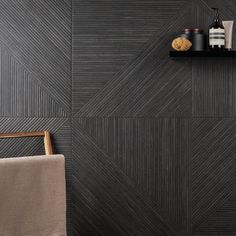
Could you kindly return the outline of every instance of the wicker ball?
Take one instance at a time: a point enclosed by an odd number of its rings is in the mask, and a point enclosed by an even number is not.
[[[188,39],[179,37],[177,38],[172,41],[172,45],[173,49],[177,50],[178,51],[187,51],[191,48],[192,44]]]

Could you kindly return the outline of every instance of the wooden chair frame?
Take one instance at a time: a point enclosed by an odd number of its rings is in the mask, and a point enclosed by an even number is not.
[[[52,143],[51,144],[50,132],[48,131],[35,131],[33,132],[27,132],[9,133],[1,133],[0,135],[0,139],[5,138],[12,138],[29,137],[44,137],[44,141],[45,153],[46,155],[50,155],[53,154]]]

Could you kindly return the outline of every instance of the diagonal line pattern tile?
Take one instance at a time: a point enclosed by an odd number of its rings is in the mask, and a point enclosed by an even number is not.
[[[53,133],[55,150],[66,155],[68,221],[68,235],[132,235],[154,235],[179,236],[202,235],[235,235],[236,230],[235,221],[235,140],[236,130],[235,121],[236,107],[235,76],[234,59],[200,61],[196,60],[173,61],[168,58],[169,46],[172,38],[177,36],[185,27],[198,27],[206,29],[212,19],[211,6],[219,6],[224,19],[235,19],[235,1],[205,0],[196,1],[178,0],[121,0],[117,1],[95,0],[18,0],[14,1],[2,0],[0,4],[1,19],[0,24],[0,132],[10,132],[26,130],[49,129]],[[0,157],[38,154],[43,153],[42,139],[0,140]],[[236,43],[236,35],[232,40]],[[73,115],[73,127],[71,121]]]
[[[0,133],[15,132],[27,131],[42,130],[50,130],[52,134],[56,133],[68,120],[67,118],[0,118]],[[0,155],[2,157],[9,157],[13,155],[16,156],[28,155],[43,154],[44,152],[42,138],[25,138],[21,139],[0,139],[1,146]],[[25,145],[25,140],[27,140],[27,145]],[[40,147],[39,151],[36,147]],[[40,151],[40,153],[37,152]]]
[[[198,118],[193,121],[193,134],[192,179],[192,186],[193,190],[192,194],[193,220],[194,228],[198,228],[200,224],[209,222],[207,220],[209,216],[219,208],[222,208],[231,199],[233,192],[233,187],[235,171],[235,156],[236,148],[234,144],[236,129],[236,124],[234,119],[226,119],[214,118],[206,120]]]
[[[193,60],[193,64],[192,85],[193,89],[192,93],[193,97],[192,112],[193,116],[198,117],[236,117],[236,106],[235,99],[236,97],[234,73],[235,75],[235,59],[228,58],[228,59],[219,58],[205,59],[203,60]],[[220,8],[221,15],[222,19],[229,19],[236,20],[235,15],[231,13],[235,6],[233,1],[226,1],[224,5],[222,1],[200,0],[202,1],[193,1],[193,8],[192,12],[193,18],[197,25],[207,31],[207,27],[212,20],[212,12],[211,8],[213,5]],[[236,39],[234,35],[234,44]]]
[[[67,115],[58,102],[53,99],[50,93],[44,90],[39,82],[33,78],[31,73],[29,72],[11,55],[6,47],[2,46],[0,49],[1,56],[0,63],[0,69],[1,73],[0,80],[1,87],[0,88],[0,99],[1,103],[0,112],[1,116],[16,117],[50,117],[54,116],[58,117],[62,117]]]
[[[79,220],[75,224],[74,233],[80,235],[93,234],[102,228],[101,235],[109,235],[113,230],[99,221],[100,209],[105,220],[112,213],[103,208],[101,197],[103,193],[101,189],[97,190],[97,185],[102,186],[100,181],[110,182],[97,174],[95,179],[88,183],[84,180],[88,173],[94,174],[105,157],[133,183],[134,187],[142,193],[142,197],[157,203],[157,211],[178,235],[203,235],[234,232],[234,226],[227,230],[226,224],[222,223],[223,230],[207,227],[207,223],[220,221],[224,218],[215,216],[220,212],[227,218],[232,214],[233,218],[228,220],[230,225],[234,218],[233,211],[229,212],[229,205],[234,209],[233,185],[234,161],[235,119],[226,119],[226,117],[235,117],[234,60],[215,61],[215,66],[210,59],[206,62],[197,60],[172,61],[167,57],[171,36],[175,36],[185,27],[200,27],[205,29],[211,19],[210,1],[199,1],[183,2],[177,6],[170,2],[175,7],[176,15],[165,19],[156,12],[159,26],[153,31],[151,26],[138,25],[144,34],[151,29],[152,33],[142,42],[142,47],[133,51],[135,44],[128,48],[130,37],[136,36],[135,27],[130,31],[128,24],[123,26],[122,16],[117,17],[119,23],[112,18],[115,8],[118,14],[121,8],[124,16],[130,5],[117,3],[111,4],[107,2],[98,6],[96,2],[73,1],[73,104],[74,130],[80,130],[80,145],[75,145],[73,163],[74,199],[74,218],[83,210]],[[120,222],[116,229],[116,235],[141,235],[162,235],[162,232],[143,231],[132,227],[123,229],[125,223]],[[185,130],[186,126],[173,126],[167,122],[168,118],[180,118],[180,123],[192,116],[192,127]],[[139,8],[135,9],[140,2],[132,1],[131,23],[134,10],[139,13]],[[166,6],[161,5],[159,10],[167,17]],[[223,15],[232,16],[232,11],[223,11]],[[184,190],[179,186],[185,186],[190,192]],[[79,9],[83,9],[83,14],[79,16]],[[116,219],[120,216],[115,209]],[[95,210],[86,214],[87,209]],[[216,5],[221,5],[221,1],[216,1]],[[185,207],[180,203],[185,199]],[[230,0],[227,5],[234,6]],[[131,33],[126,36],[127,28]],[[81,173],[75,172],[80,167]],[[86,160],[90,154],[91,161]],[[138,39],[144,40],[139,34]],[[79,24],[80,18],[84,24]],[[79,136],[72,136],[77,140]],[[145,17],[141,14],[141,20]],[[90,15],[96,16],[90,19]]]
[[[228,59],[220,59],[217,58],[209,60],[207,59],[203,61],[193,61],[193,88],[194,86],[193,95],[193,115],[196,117],[235,117],[236,113],[236,109],[235,96],[236,92],[235,87],[236,83],[234,77],[234,60]]]
[[[66,161],[66,168],[67,190],[67,221],[68,235],[72,235],[71,233],[72,229],[71,226],[72,222],[71,218],[72,214],[71,191],[71,169],[70,165],[71,159],[71,132],[70,119],[66,118],[0,118],[0,133],[11,132],[31,131],[40,130],[49,130],[52,135],[53,141],[54,153],[58,154],[60,153],[65,155]],[[0,139],[0,158],[19,156],[44,155],[45,151],[44,152],[43,138],[34,137],[34,138],[29,138],[5,139]]]
[[[10,49],[12,54],[30,73],[34,74],[34,78],[40,82],[40,86],[52,96],[54,100],[59,101],[62,108],[67,114],[70,112],[71,96],[70,97],[71,89],[70,77],[71,75],[70,67],[71,62],[70,58],[71,54],[71,24],[70,7],[61,0],[58,0],[56,6],[50,1],[10,1],[2,0],[0,11],[2,18],[0,25],[0,41]]]
[[[218,208],[208,219],[195,230],[196,234],[194,235],[215,235],[217,231],[218,236],[219,235],[227,235],[232,236],[236,235],[235,221],[236,215],[236,197],[229,199],[223,206]]]
[[[77,122],[74,118],[73,127],[74,127],[81,132],[73,132],[73,143],[74,147],[73,152],[73,160],[75,164],[77,162],[76,169],[73,169],[73,184],[76,189],[81,188],[81,192],[73,196],[73,202],[76,206],[73,217],[79,216],[78,219],[92,225],[102,235],[113,234],[122,235],[127,234],[129,235],[137,233],[138,234],[142,233],[145,235],[156,234],[158,231],[160,235],[178,235],[156,211],[152,206],[148,204],[144,197],[138,193],[133,184],[121,170],[109,160],[109,157],[94,143],[93,139],[84,132],[84,130],[79,127]],[[88,235],[90,231],[87,227],[79,229],[78,233]],[[83,214],[83,208],[85,211],[87,207],[91,208],[90,214]],[[79,195],[87,192],[86,196]],[[99,224],[106,224],[104,228]],[[84,178],[88,179],[84,183]],[[111,218],[116,219],[114,222]],[[79,200],[83,198],[83,202]],[[110,224],[112,228],[108,228]],[[85,177],[90,175],[90,178]]]
[[[76,121],[85,130],[89,133],[93,140],[109,159],[135,183],[136,188],[142,192],[142,196],[146,199],[150,198],[152,202],[158,204],[158,212],[176,231],[182,235],[188,234],[190,214],[189,202],[184,202],[189,200],[190,178],[190,162],[189,164],[190,146],[186,143],[190,142],[190,131],[191,127],[190,120],[166,119],[148,119],[102,118],[77,118]],[[157,137],[163,136],[161,140]],[[177,159],[172,159],[174,155]]]
[[[147,11],[151,5],[152,9],[159,6],[160,14],[155,13],[155,19],[159,27],[159,33],[155,27],[155,31],[145,40],[149,39],[145,46],[140,49],[133,59],[127,61],[127,65],[120,64],[113,57],[122,59],[122,55],[111,51],[121,47],[125,41],[129,45],[129,39],[123,40],[115,47],[108,48],[109,42],[106,44],[107,37],[116,40],[117,31],[114,36],[114,30],[109,28],[111,23],[108,20],[106,27],[98,29],[104,25],[99,20],[105,20],[105,12],[102,18],[97,21],[91,23],[85,18],[87,23],[85,28],[79,24],[79,15],[76,14],[80,8],[80,2],[74,1],[73,26],[74,24],[73,35],[73,114],[76,116],[109,116],[118,114],[124,116],[129,112],[118,111],[125,105],[120,103],[122,101],[132,107],[136,102],[136,113],[145,106],[149,98],[154,103],[151,98],[154,94],[151,92],[148,98],[144,98],[139,101],[139,94],[143,93],[147,90],[141,90],[146,81],[146,89],[153,85],[157,85],[158,77],[152,79],[154,69],[157,73],[157,67],[160,69],[162,65],[166,63],[167,58],[165,53],[169,47],[169,43],[166,45],[166,34],[174,30],[182,29],[186,20],[186,14],[189,14],[188,5],[182,9],[186,1],[178,1],[170,7],[172,1],[157,1],[155,6],[153,1],[147,1],[143,2],[135,1],[132,4],[134,15],[138,11],[139,7],[143,8],[147,7]],[[89,48],[84,47],[83,43],[91,43],[80,38],[76,31],[86,33],[90,39],[91,35],[95,38]],[[184,94],[189,92],[190,87],[187,81],[185,85],[179,85],[180,88],[176,88],[176,95],[178,100],[182,98],[177,91],[186,90]],[[130,5],[124,4],[127,8],[123,9],[123,5],[119,2],[115,6],[105,3],[104,8],[109,7],[119,7],[124,11],[129,10]],[[104,30],[108,34],[109,33],[108,37],[103,36],[101,43],[98,39],[102,37],[97,30]],[[138,24],[136,27],[142,27],[142,32],[154,28]],[[167,23],[166,20],[170,18],[171,11],[175,17],[172,21]],[[136,29],[133,25],[131,30],[127,24],[125,29],[129,32]],[[109,66],[110,64],[119,66],[110,71]],[[132,47],[122,47],[127,53]],[[106,52],[95,51],[97,46],[99,51],[105,47]],[[127,19],[119,16],[119,26],[121,21]],[[119,30],[119,36],[124,37],[127,33],[121,34]],[[116,26],[118,22],[110,20]],[[136,33],[132,32],[132,37],[136,37]],[[174,62],[168,65],[174,68]],[[164,12],[167,6],[169,11]],[[184,11],[178,14],[180,9]],[[90,11],[92,6],[87,7]],[[90,32],[97,32],[98,35]],[[160,16],[165,16],[163,20]],[[102,42],[103,47],[99,46]],[[80,47],[80,51],[76,48]],[[85,6],[81,3],[82,7]],[[103,58],[105,54],[106,58]]]
[[[55,152],[64,154],[66,158],[67,196],[67,221],[68,235],[72,235],[71,220],[71,201],[71,177],[70,173],[71,151],[71,69],[71,0],[35,0],[29,1],[22,0],[10,1],[4,0],[0,2],[0,12],[1,16],[0,27],[0,100],[1,104],[0,109],[0,132],[9,132],[43,130],[48,129],[53,135],[53,141]],[[0,157],[5,158],[13,156],[18,156],[44,154],[43,143],[41,138],[24,138],[16,139],[0,140]]]

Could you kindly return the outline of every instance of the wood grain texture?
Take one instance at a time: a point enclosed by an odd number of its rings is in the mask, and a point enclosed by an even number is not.
[[[7,138],[14,138],[31,137],[43,137],[44,139],[44,143],[45,155],[49,155],[53,154],[52,147],[51,139],[50,134],[50,132],[46,130],[47,131],[36,131],[26,132],[8,133],[0,133],[0,139]]]

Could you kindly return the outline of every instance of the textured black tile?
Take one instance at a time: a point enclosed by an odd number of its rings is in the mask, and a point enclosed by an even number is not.
[[[51,96],[50,92],[42,86],[41,82],[33,76],[31,72],[27,70],[21,62],[14,58],[9,49],[0,43],[0,50],[1,56],[0,71],[1,69],[0,82],[1,85],[0,90],[0,99],[1,103],[0,110],[0,116],[17,117],[60,117],[67,116],[67,114],[60,105],[58,101]]]
[[[44,130],[50,130],[53,136],[55,132],[62,127],[64,123],[66,123],[68,119],[54,118],[0,118],[0,133],[19,132],[27,131]],[[1,144],[0,155],[1,157],[14,156],[28,155],[43,154],[44,152],[43,145],[41,138],[22,138],[24,139],[18,138],[20,139],[0,139]],[[27,140],[27,144],[26,146],[25,140]],[[40,145],[37,147],[38,143]]]
[[[71,177],[70,172],[71,150],[71,63],[71,0],[42,0],[38,1],[34,0],[28,0],[6,1],[4,0],[0,2],[0,12],[1,16],[0,27],[0,132],[8,132],[43,130],[48,129],[53,136],[53,144],[55,152],[64,154],[66,158],[67,200],[68,211],[67,214],[68,235],[72,235],[71,220],[71,207],[72,203],[71,194]],[[14,156],[33,155],[44,154],[43,138],[21,138],[17,139],[0,139],[0,158],[5,158]]]
[[[68,235],[71,235],[72,228],[71,225],[71,211],[72,207],[71,192],[71,169],[70,165],[71,159],[71,124],[70,119],[58,118],[0,118],[0,133],[13,132],[29,131],[42,130],[50,130],[52,137],[54,153],[58,154],[62,154],[65,156],[66,164],[66,170],[67,192],[67,215]],[[0,139],[0,158],[15,157],[37,155],[44,155],[45,153],[43,141],[43,138],[39,137],[34,138],[20,138]]]
[[[236,117],[236,105],[235,101],[236,96],[235,83],[235,59],[212,58],[210,59],[193,59],[193,72],[192,81],[193,89],[192,93],[193,95],[192,102],[193,100],[192,112],[195,117]],[[214,14],[211,9],[212,5],[220,8],[221,19],[226,20],[235,20],[235,14],[233,14],[235,7],[235,2],[230,0],[228,1],[220,1],[203,0],[199,1],[193,1],[192,15],[195,26],[205,29],[206,34],[207,33],[208,27],[213,20]],[[233,35],[233,45],[235,45],[235,38]]]
[[[236,117],[236,104],[235,100],[236,94],[236,83],[234,77],[235,65],[234,67],[235,61],[229,58],[225,59],[221,58],[214,58],[202,60],[196,59],[193,60],[193,75],[192,79],[193,89],[193,116],[198,117]]]
[[[66,156],[68,220],[68,235],[183,235],[190,236],[193,224],[193,235],[235,235],[235,184],[235,121],[225,117],[235,117],[235,59],[226,59],[192,60],[173,61],[168,58],[171,39],[176,36],[186,27],[200,27],[206,30],[213,17],[211,6],[219,6],[223,19],[235,20],[235,0],[202,0],[198,1],[170,0],[97,1],[73,0],[73,21],[71,17],[71,0],[10,1],[4,0],[0,3],[1,20],[0,25],[0,132],[12,132],[26,130],[49,129],[53,135],[55,151]],[[0,157],[40,154],[44,153],[42,139],[34,138],[28,139],[0,140]],[[71,135],[70,118],[72,107],[74,117],[82,117],[74,119],[73,134],[73,159],[71,159]],[[71,89],[71,48],[73,53],[73,95]],[[190,120],[182,118],[191,116],[200,117],[193,120],[192,132],[190,126]],[[72,218],[71,206],[73,209],[73,234],[70,226]],[[111,116],[128,118],[98,118]],[[148,117],[163,117],[160,119],[148,119]],[[69,195],[72,187],[73,196]],[[235,44],[236,38],[234,34],[233,39]],[[73,187],[71,176],[73,172]],[[178,117],[182,119],[168,119]],[[73,33],[71,28],[73,22]]]
[[[187,119],[152,119],[98,118],[80,118],[73,121],[73,190],[75,207],[73,218],[78,219],[76,227],[83,236],[100,230],[101,235],[164,235],[158,231],[163,231],[165,235],[172,235],[172,230],[182,235],[189,235],[191,230],[190,221],[190,158],[190,141],[191,121]],[[164,229],[168,224],[168,230]],[[141,210],[142,214],[137,212]]]
[[[71,13],[71,9],[70,4],[66,3],[62,0],[54,1],[7,1],[3,0],[0,4],[1,23],[0,32],[0,46],[5,51],[1,51],[1,98],[3,103],[9,105],[0,111],[0,115],[5,116],[62,116],[70,113],[71,97]]]
[[[86,1],[74,1],[73,10],[73,112],[75,116],[163,116],[190,116],[191,95],[190,64],[186,63],[180,64],[170,61],[167,53],[169,49],[171,37],[181,31],[189,20],[186,16],[190,14],[190,10],[191,4],[184,1],[174,1],[121,1],[112,3],[105,1],[94,1],[90,2]],[[166,34],[172,35],[167,39]],[[79,14],[82,10],[84,14]]]
[[[232,197],[222,206],[221,206],[215,210],[214,214],[213,214],[204,222],[203,222],[196,231],[198,233],[193,235],[197,235],[226,235],[232,236],[236,235],[236,228],[235,224],[236,214],[236,196],[234,193],[234,197]]]
[[[223,235],[234,235],[236,231],[235,218],[235,168],[235,155],[236,149],[235,145],[236,131],[236,119],[222,119],[218,118],[206,119],[202,119],[198,118],[193,121],[192,168],[192,201],[193,233],[201,233],[204,235],[218,234]]]
[[[200,27],[200,28],[205,30],[205,33],[207,33],[209,25],[213,22],[214,14],[214,13],[211,8],[212,7],[218,7],[220,11],[220,16],[221,20],[236,20],[235,11],[236,6],[235,5],[235,1],[233,0],[221,1],[223,0],[201,0],[199,1],[193,0],[193,9],[192,13],[193,21],[195,25],[195,27]],[[236,38],[234,33],[233,35],[233,43],[235,49]]]

